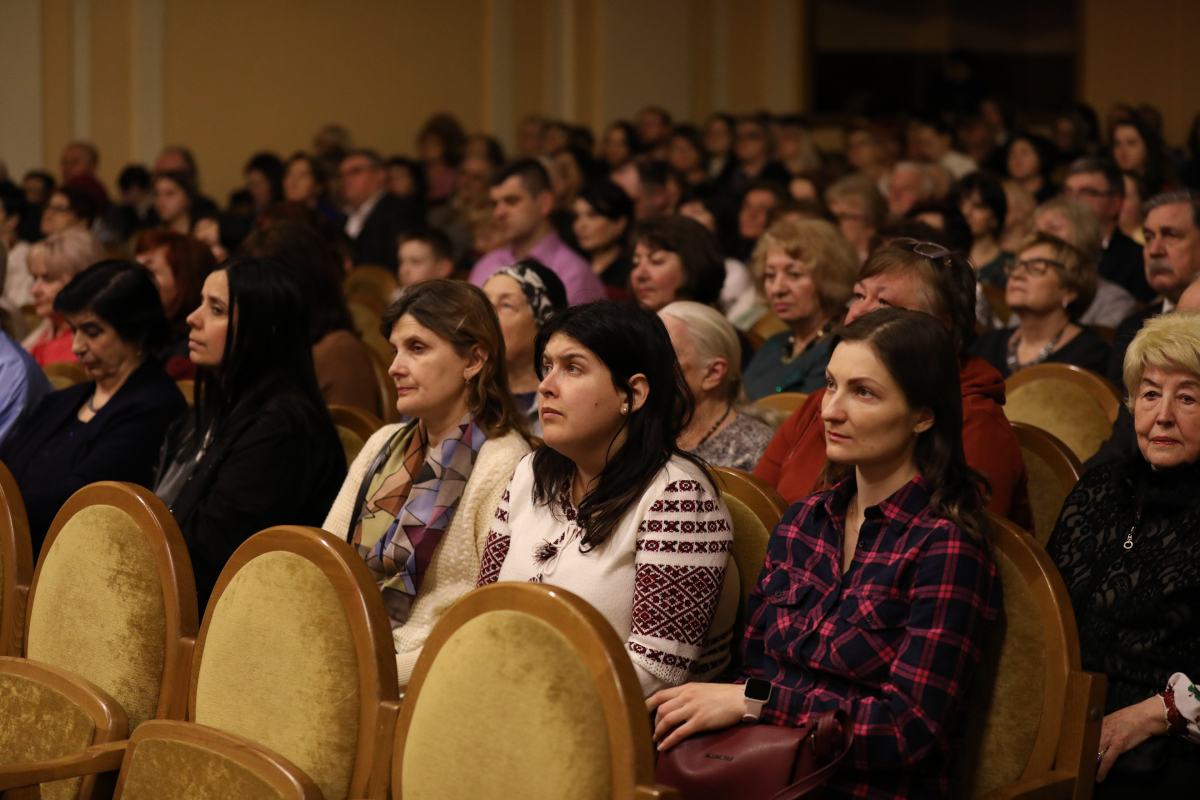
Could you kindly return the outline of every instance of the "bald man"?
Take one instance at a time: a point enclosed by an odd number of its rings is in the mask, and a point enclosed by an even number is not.
[[[1101,465],[1138,452],[1137,439],[1132,415],[1123,403],[1120,408],[1109,439],[1103,444],[1098,452],[1085,462],[1085,471]],[[1175,312],[1184,311],[1200,311],[1200,278],[1190,284],[1181,294],[1175,308]]]

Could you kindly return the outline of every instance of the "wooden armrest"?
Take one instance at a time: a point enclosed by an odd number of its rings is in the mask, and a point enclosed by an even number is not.
[[[982,800],[1071,800],[1078,776],[1057,771],[1051,771],[1035,778],[1019,781],[996,789],[986,795]]]
[[[127,739],[93,746],[62,757],[23,764],[0,765],[0,791],[37,785],[48,782],[118,770],[121,765],[128,743]]]
[[[635,789],[634,796],[635,800],[681,800],[681,796],[677,789],[657,784],[653,786],[638,785]]]

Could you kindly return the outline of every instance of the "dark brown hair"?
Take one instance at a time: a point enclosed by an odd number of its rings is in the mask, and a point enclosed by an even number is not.
[[[679,299],[686,299],[710,305],[717,302],[725,279],[725,267],[722,253],[715,235],[694,219],[678,215],[662,215],[648,218],[637,223],[633,235],[633,242],[647,245],[651,249],[675,253],[680,259],[684,280],[677,293]]]
[[[460,356],[464,356],[477,344],[487,356],[482,368],[468,384],[468,403],[474,420],[489,438],[500,437],[514,430],[527,438],[526,425],[508,388],[504,342],[499,321],[492,303],[478,287],[460,281],[444,280],[427,280],[411,286],[387,309],[382,318],[380,329],[384,337],[390,337],[394,325],[406,314],[411,316],[421,325],[452,345]]]
[[[957,352],[944,326],[928,314],[897,308],[883,308],[864,315],[842,329],[835,340],[834,348],[845,342],[860,342],[869,346],[904,393],[907,405],[913,409],[927,408],[934,416],[933,426],[917,436],[912,458],[928,489],[933,516],[951,520],[973,536],[983,536],[989,531],[985,508],[991,493],[988,478],[967,464],[962,441],[963,419],[961,389]],[[855,466],[826,461],[819,483],[829,486],[853,475]]]

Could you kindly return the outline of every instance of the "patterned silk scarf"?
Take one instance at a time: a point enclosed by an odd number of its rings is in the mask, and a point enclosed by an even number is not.
[[[468,414],[442,443],[439,452],[428,452],[428,436],[423,423],[413,425],[410,436],[397,438],[392,451],[373,475],[369,475],[369,497],[358,511],[357,522],[351,540],[378,581],[393,629],[405,624],[436,549],[454,517],[480,449],[488,439]]]

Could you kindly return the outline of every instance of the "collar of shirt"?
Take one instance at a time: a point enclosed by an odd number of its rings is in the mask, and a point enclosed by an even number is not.
[[[347,219],[344,230],[351,239],[357,238],[371,212],[385,194],[385,190],[381,190],[365,202],[356,210],[352,210],[347,207]]]
[[[874,521],[880,523],[880,530],[894,523],[902,527],[908,524],[912,519],[929,505],[929,495],[927,485],[922,475],[917,475],[885,500],[864,510],[864,529],[868,527],[865,523]],[[848,477],[834,485],[820,506],[827,518],[838,527],[844,528],[847,509],[850,499],[857,489],[855,477]],[[868,531],[863,529],[860,533],[860,542]]]
[[[1175,311],[1176,303],[1169,300],[1169,298],[1164,297],[1163,302],[1163,308],[1161,313],[1166,314]]]

